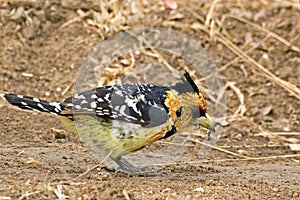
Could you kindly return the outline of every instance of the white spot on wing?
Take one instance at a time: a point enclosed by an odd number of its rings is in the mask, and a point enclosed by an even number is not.
[[[84,95],[81,94],[80,96],[78,93],[72,96],[77,99],[86,99]]]
[[[121,112],[119,113],[125,116],[128,114],[125,113],[126,107],[126,105],[122,105],[120,108],[119,112]]]
[[[90,107],[95,109],[96,107],[97,109],[97,103],[95,102],[91,102],[90,105]]]
[[[79,105],[75,105],[74,108],[80,110],[81,108],[81,106]]]
[[[105,116],[106,114],[107,116],[111,114],[108,112],[103,112]]]
[[[40,99],[36,98],[33,98],[33,101],[38,102],[40,102]]]
[[[115,93],[116,95],[123,96],[122,93],[122,91],[120,90],[116,90]]]
[[[61,106],[60,103],[56,102],[51,102],[53,103],[48,103],[51,105],[55,107],[59,110],[61,110]]]
[[[39,103],[38,102],[37,106],[42,109],[45,109],[43,105]]]
[[[79,95],[79,97],[78,95],[79,99],[85,99],[87,98],[83,95]]]
[[[89,102],[87,100],[83,100],[79,103],[81,104],[85,104]]]
[[[57,114],[58,113],[61,111],[59,109],[55,107],[54,110]]]
[[[95,94],[92,94],[91,97],[93,99],[97,99],[99,97]]]
[[[138,100],[140,100],[144,102],[146,102],[145,95],[142,94],[138,96]]]
[[[27,106],[27,103],[26,102],[22,102],[21,103],[23,106]]]
[[[99,102],[103,102],[105,101],[101,98],[98,98],[97,101]]]
[[[131,107],[137,114],[141,115],[141,112],[137,109],[136,104],[137,104],[137,100],[135,99],[129,99],[126,95],[125,102],[128,106],[129,107]]]
[[[153,105],[154,107],[158,107],[159,109],[159,107],[153,100]]]
[[[104,97],[104,99],[108,102],[110,102],[109,98],[110,96],[110,94],[106,94]]]

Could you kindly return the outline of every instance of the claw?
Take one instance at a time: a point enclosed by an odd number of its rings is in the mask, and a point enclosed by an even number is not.
[[[117,157],[119,158],[111,158],[118,164],[119,168],[118,171],[125,173],[129,175],[138,176],[160,176],[165,174],[157,172],[152,171],[153,169],[152,170],[147,167],[140,168],[135,166],[126,160],[121,157]]]

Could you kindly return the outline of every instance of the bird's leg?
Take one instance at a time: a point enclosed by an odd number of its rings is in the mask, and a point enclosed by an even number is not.
[[[146,176],[155,176],[159,175],[159,173],[153,172],[146,168],[139,168],[135,166],[123,158],[122,157],[118,157],[116,158],[112,158],[118,165],[120,168],[120,170],[131,175]]]
[[[211,139],[211,132],[213,131],[209,130],[208,130],[207,134],[208,138],[207,140],[210,141]]]
[[[140,170],[140,169],[129,162],[121,157],[116,157],[118,158],[112,158],[118,165],[119,166],[121,170],[128,172],[133,172],[131,173],[139,172]]]

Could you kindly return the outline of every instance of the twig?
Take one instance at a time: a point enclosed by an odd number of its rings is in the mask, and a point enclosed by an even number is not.
[[[235,86],[233,82],[227,82],[225,86],[225,88],[230,87],[236,94],[240,102],[240,104],[238,108],[234,113],[234,115],[236,115],[243,116],[247,109],[246,108],[244,100],[244,96],[240,89],[239,88]]]
[[[272,134],[276,135],[287,136],[300,136],[300,132],[272,132]]]
[[[263,73],[266,77],[270,79],[289,92],[294,96],[300,100],[300,90],[297,86],[278,77],[268,70],[266,68],[251,57],[245,53],[239,48],[229,40],[222,35],[220,34],[218,34],[218,40],[228,47],[231,50],[239,56],[244,59],[248,61],[254,65],[251,66],[253,66],[258,70]]]
[[[258,44],[265,41],[271,36],[267,35],[266,37],[259,41],[259,43],[249,49],[248,49],[245,51],[247,54],[251,52],[257,48],[258,48],[260,44]],[[240,58],[241,57],[236,57],[236,58],[225,64],[226,65],[221,66],[219,70],[222,71],[224,70],[229,66],[233,64],[239,60]]]
[[[19,200],[26,199],[24,198],[28,199],[29,196],[36,194],[41,193],[41,191],[30,192],[26,191],[28,192],[24,192],[26,193],[24,194],[20,197],[19,196]]]
[[[127,32],[138,40],[140,41],[142,40],[143,43],[146,44],[147,48],[148,48],[157,56],[158,60],[160,60],[168,69],[172,74],[177,74],[176,70],[174,70],[174,68],[166,61],[162,55],[155,50],[156,49],[152,47],[148,41],[143,37],[141,37],[143,39],[139,39],[141,38],[139,37],[138,37],[133,33],[129,31]]]
[[[261,130],[261,132],[260,133],[255,135],[256,136],[261,136],[266,137],[272,140],[278,140],[294,144],[299,143],[300,141],[299,139],[288,137],[290,138],[284,137],[278,134],[273,134],[275,133],[264,130]]]
[[[191,161],[183,163],[174,162],[166,163],[160,163],[152,164],[152,166],[161,166],[172,165],[189,164],[198,164],[205,163],[222,162],[228,162],[245,161],[250,161],[261,160],[278,159],[291,158],[295,158],[300,157],[300,154],[290,154],[286,155],[281,155],[271,156],[259,157],[255,158],[255,157],[232,159],[221,159],[211,160],[207,160]]]
[[[62,185],[60,184],[56,186],[58,187],[55,189],[54,190],[55,195],[57,196],[59,200],[67,199],[69,197],[65,195],[64,195],[62,191]]]
[[[244,18],[232,15],[228,15],[224,16],[227,17],[235,19],[251,26],[255,28],[256,30],[261,31],[267,34],[268,35],[273,37],[279,41],[286,45],[293,50],[297,52],[300,52],[300,48],[294,45],[290,42],[273,32],[259,25]]]
[[[125,188],[124,188],[122,192],[122,193],[124,196],[126,200],[130,200],[129,194],[128,193]]]
[[[255,158],[255,157],[240,159],[227,159],[213,160],[209,160],[201,161],[198,163],[205,162],[207,163],[212,162],[218,162],[235,161],[242,161],[259,160],[265,160],[272,159],[287,158],[291,158],[300,157],[300,154],[289,154],[287,155],[279,155],[271,156],[259,157]]]
[[[217,147],[224,149],[227,148],[227,149],[232,148],[236,148],[240,149],[245,148],[274,148],[278,147],[289,146],[286,144],[265,144],[261,145],[222,145]],[[186,144],[182,143],[171,142],[167,141],[158,141],[159,144],[166,145],[182,146],[186,146]],[[202,137],[204,137],[204,135],[200,134],[193,134],[193,136]],[[193,144],[189,144],[189,146],[194,147],[196,147],[197,146]]]
[[[215,146],[205,143],[201,142],[198,140],[192,140],[191,138],[191,142],[192,141],[199,144],[212,148],[225,153],[236,156],[241,158],[248,159],[252,159],[254,158],[250,157],[238,154],[224,149],[219,147]]]
[[[72,81],[62,92],[63,97],[74,85],[74,81]]]
[[[218,41],[219,41],[237,55],[246,61],[250,62],[254,68],[261,72],[264,75],[280,86],[286,90],[298,99],[300,100],[300,89],[295,85],[282,79],[281,79],[268,70],[266,68],[244,52],[232,42],[220,33],[215,33]],[[194,29],[198,29],[203,31],[209,34],[211,30],[207,27],[203,25],[199,24],[196,25],[198,26],[193,26]],[[188,9],[188,10],[193,12],[191,13],[201,21],[203,20],[202,18],[198,18],[198,17],[192,9]]]
[[[75,178],[72,180],[74,181],[85,175],[94,169],[95,169],[100,166],[99,165],[99,164],[96,165],[87,170],[86,171]],[[103,159],[102,160],[100,163],[104,163],[110,156],[112,154],[112,150],[108,155],[105,155],[107,156]]]
[[[78,9],[77,14],[80,16],[71,19],[66,22],[60,26],[60,28],[64,28],[75,22],[79,22],[80,21],[84,18],[90,15],[91,13],[91,11],[84,13],[83,11],[79,10]]]

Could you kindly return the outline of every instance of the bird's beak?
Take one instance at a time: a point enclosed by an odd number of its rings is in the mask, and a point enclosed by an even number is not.
[[[199,119],[199,125],[211,131],[215,132],[215,125],[213,121],[210,116],[206,113],[205,116],[201,116]]]

